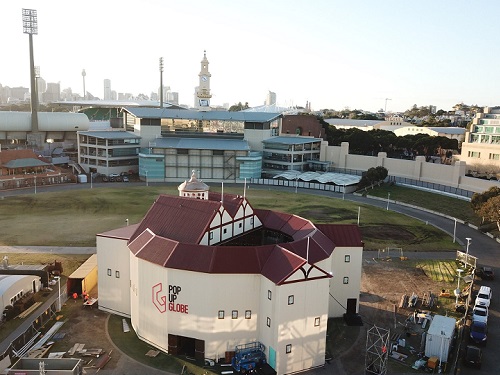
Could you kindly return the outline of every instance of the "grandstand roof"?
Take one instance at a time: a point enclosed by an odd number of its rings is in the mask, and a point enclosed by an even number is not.
[[[181,119],[204,120],[242,121],[247,122],[270,122],[280,117],[281,113],[251,112],[206,111],[179,110],[177,109],[145,108],[141,107],[137,108],[131,108],[127,107],[122,109],[139,118],[162,118]]]
[[[270,138],[267,139],[262,141],[263,143],[284,144],[302,144],[316,142],[324,140],[320,138],[319,138],[300,136],[279,136]]]
[[[160,104],[160,101],[138,100],[83,100],[81,101],[57,101],[52,103],[54,104],[71,106],[92,107],[114,108],[131,107],[155,107],[159,108]],[[173,108],[182,109],[183,107],[167,102],[164,102],[164,108]]]

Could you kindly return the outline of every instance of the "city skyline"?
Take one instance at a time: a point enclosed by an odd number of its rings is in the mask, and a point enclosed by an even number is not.
[[[141,3],[123,1],[118,4],[90,0],[80,7],[58,0],[37,1],[27,0],[21,4],[1,3],[0,8],[0,33],[4,36],[0,64],[0,85],[29,87],[29,61],[28,36],[22,32],[22,8],[36,9],[38,13],[38,35],[33,35],[35,63],[46,82],[60,82],[62,90],[69,87],[83,97],[82,69],[86,71],[86,91],[99,98],[104,98],[104,79],[111,79],[111,90],[118,92],[150,95],[159,89],[159,57],[164,59],[163,84],[179,94],[179,104],[192,105],[204,50],[210,64],[212,105],[233,104],[247,101],[251,107],[262,105],[269,90],[275,92],[278,104],[304,106],[310,101],[312,109],[361,109],[374,112],[385,108],[389,111],[403,111],[414,106],[434,105],[439,109],[450,110],[456,103],[484,106],[498,105],[500,72],[496,68],[497,57],[495,24],[500,4],[492,0],[484,0],[474,4],[444,0],[438,3],[427,0],[416,3],[387,0],[378,2],[302,1],[248,2],[219,0],[209,3],[193,0],[187,2],[148,0]]]

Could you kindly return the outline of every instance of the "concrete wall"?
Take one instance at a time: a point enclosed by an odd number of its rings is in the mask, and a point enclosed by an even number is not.
[[[321,161],[326,161],[331,163],[333,167],[364,171],[379,166],[385,167],[389,171],[389,176],[402,177],[424,182],[434,183],[475,192],[481,193],[493,186],[500,186],[500,182],[493,180],[485,180],[464,176],[467,172],[467,164],[463,161],[455,161],[454,165],[437,164],[426,162],[424,156],[418,156],[413,160],[408,160],[388,158],[386,153],[382,152],[376,156],[354,155],[349,153],[349,146],[347,142],[343,142],[340,146],[329,146],[323,141],[321,153]]]

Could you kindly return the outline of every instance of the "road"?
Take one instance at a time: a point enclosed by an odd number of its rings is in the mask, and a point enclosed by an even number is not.
[[[380,207],[409,216],[446,231],[452,238],[455,234],[456,241],[463,246],[465,251],[466,238],[471,238],[469,249],[469,254],[478,258],[478,263],[491,266],[497,274],[500,266],[500,259],[497,255],[500,251],[500,243],[465,223],[434,213],[411,207],[392,201],[388,203],[386,199],[376,199],[350,194],[335,193],[327,191],[302,189],[300,188],[296,191],[301,194],[328,196],[335,199],[344,199],[352,202]],[[500,364],[496,359],[496,348],[500,347],[500,292],[496,293],[498,281],[481,282],[481,284],[492,286],[493,294],[490,310],[488,343],[484,350],[482,373],[500,373]],[[55,252],[81,254],[91,254],[95,252],[95,248],[70,248],[40,247],[0,247],[1,251],[24,252]],[[37,192],[90,189],[90,184],[64,184],[62,185],[37,187]],[[127,183],[94,183],[92,188],[119,186],[124,188],[135,186],[145,186],[145,182],[131,182]],[[291,192],[295,191],[295,187],[267,186],[251,184],[250,189],[277,190]],[[436,258],[450,258],[448,253],[409,253],[404,256],[428,258],[431,254]],[[13,196],[34,193],[32,188],[7,191],[0,192],[0,196]],[[477,373],[476,369],[460,368],[460,374],[466,375]],[[149,183],[149,185],[166,185],[162,183]],[[243,189],[242,184],[235,184],[231,186],[239,186]],[[362,210],[360,220],[362,225]],[[373,256],[367,252],[366,256]]]

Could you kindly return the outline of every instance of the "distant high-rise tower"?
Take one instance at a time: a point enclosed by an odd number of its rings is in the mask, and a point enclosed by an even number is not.
[[[211,75],[209,72],[208,67],[209,63],[206,57],[206,51],[204,51],[204,56],[201,62],[201,69],[199,75],[199,86],[195,90],[195,108],[198,108],[199,110],[206,111],[210,110],[210,99],[212,95],[210,93],[210,79]]]
[[[111,85],[111,81],[108,79],[104,79],[104,100],[112,100],[112,94]]]
[[[55,83],[47,83],[47,88],[43,95],[43,100],[44,102],[48,103],[61,100],[60,99],[60,83],[59,82]]]
[[[270,91],[269,90],[266,98],[265,105],[269,106],[277,104],[276,103],[276,93]]]

